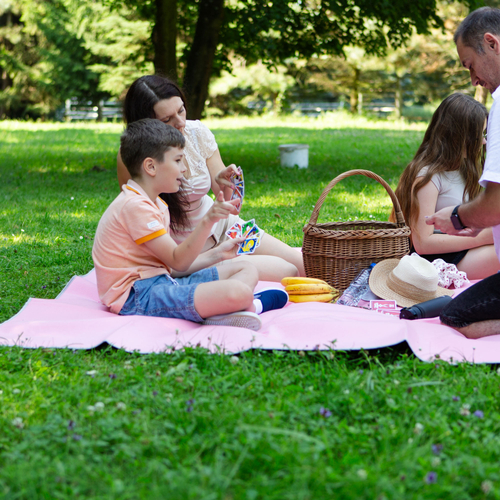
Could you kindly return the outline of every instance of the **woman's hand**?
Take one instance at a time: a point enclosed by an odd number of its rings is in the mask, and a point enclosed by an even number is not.
[[[226,188],[231,188],[233,191],[235,188],[234,184],[231,181],[231,177],[233,174],[240,175],[241,173],[240,169],[234,164],[232,164],[227,167],[219,171],[215,177],[215,182],[217,183],[221,190],[223,190]]]

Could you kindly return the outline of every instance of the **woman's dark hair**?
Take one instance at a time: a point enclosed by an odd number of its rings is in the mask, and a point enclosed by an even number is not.
[[[145,118],[156,118],[154,107],[159,101],[177,97],[181,98],[185,106],[186,100],[184,94],[178,85],[170,79],[156,75],[146,75],[136,80],[128,90],[124,100],[123,111],[124,119],[127,124]]]
[[[146,118],[157,118],[155,114],[154,107],[159,101],[176,97],[181,98],[185,106],[186,101],[183,92],[177,84],[168,78],[156,75],[146,75],[136,80],[130,87],[126,94],[123,106],[123,113],[124,119],[127,124]],[[181,190],[176,193],[163,193],[159,196],[168,204],[171,221],[170,227],[174,233],[189,225],[186,210],[189,205],[181,186]]]
[[[427,184],[436,173],[455,171],[459,171],[465,183],[464,197],[468,195],[469,199],[475,198],[479,193],[481,188],[478,183],[484,163],[483,131],[487,114],[487,110],[482,104],[471,97],[460,93],[456,93],[447,97],[436,110],[427,129],[422,143],[416,153],[414,158],[406,168],[402,174],[395,193],[400,203],[403,214],[408,225],[413,228],[419,213],[419,205],[417,195],[418,191]],[[423,177],[417,177],[423,167],[428,167],[427,171]]]

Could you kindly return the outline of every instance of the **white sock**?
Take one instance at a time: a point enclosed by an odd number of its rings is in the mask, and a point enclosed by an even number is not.
[[[256,314],[261,314],[263,310],[263,306],[261,300],[259,299],[254,299],[253,303],[255,307],[256,310],[255,311]]]

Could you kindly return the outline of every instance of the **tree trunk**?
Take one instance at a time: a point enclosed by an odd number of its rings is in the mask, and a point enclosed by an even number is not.
[[[488,98],[488,90],[483,87],[477,84],[476,88],[474,98],[478,101],[484,105],[486,105]]]
[[[154,61],[155,73],[165,76],[177,81],[177,66],[176,49],[177,27],[177,0],[155,0],[156,11],[155,24],[153,31]]]
[[[351,113],[355,114],[358,113],[359,95],[359,90],[360,69],[356,67],[353,70],[353,78],[350,96]]]
[[[213,66],[214,59],[224,15],[224,0],[200,0],[195,35],[187,60],[183,84],[184,89],[186,92],[188,119],[201,119],[208,93],[209,84]]]
[[[396,79],[395,102],[395,113],[396,119],[401,119],[403,114],[403,106],[402,83],[402,78],[397,75],[396,73]]]

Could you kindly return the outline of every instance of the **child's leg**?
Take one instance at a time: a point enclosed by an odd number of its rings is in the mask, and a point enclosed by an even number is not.
[[[244,260],[247,261],[257,268],[259,276],[259,280],[264,281],[279,282],[286,277],[294,277],[299,275],[299,272],[296,266],[283,258],[271,255],[260,255],[252,254],[250,255],[242,255],[229,261],[224,261],[218,264],[217,267],[219,269],[223,268],[228,262],[240,261]],[[292,250],[298,255],[294,257],[302,259],[302,255],[299,251]]]
[[[476,248],[470,249],[462,260],[458,263],[457,268],[461,271],[465,271],[469,280],[483,279],[494,274],[500,270],[500,264],[493,245],[486,245]]]
[[[299,276],[305,276],[305,272],[302,253],[292,248],[288,245],[267,233],[265,233],[262,238],[261,243],[257,248],[254,255],[264,255],[280,257],[282,259],[293,265],[298,271]],[[291,274],[288,276],[295,276],[295,274]]]
[[[196,288],[194,295],[194,306],[199,315],[203,318],[240,311],[254,311],[253,301],[254,299],[253,291],[258,281],[258,273],[255,267],[244,261],[234,261],[224,266],[217,268],[219,273],[219,281],[208,282],[199,284]]]

